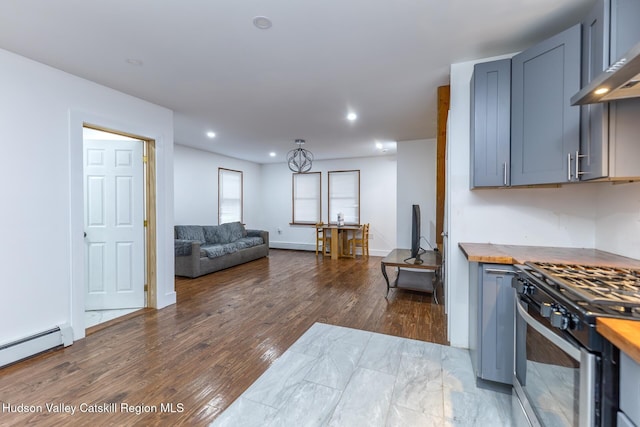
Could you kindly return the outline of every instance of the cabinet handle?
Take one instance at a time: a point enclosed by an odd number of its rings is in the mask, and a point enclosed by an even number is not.
[[[515,275],[516,273],[515,271],[504,269],[498,269],[489,268],[485,269],[485,272],[489,274],[502,274]]]
[[[571,181],[572,180],[571,167],[571,159],[572,161],[571,153],[567,153],[567,181]]]
[[[579,150],[577,150],[576,153],[576,168],[575,166],[576,179],[579,179],[581,175],[586,174],[588,174],[588,172],[579,171],[579,163],[578,159],[588,157],[588,155],[581,155],[579,154]]]
[[[503,164],[503,184],[504,186],[508,186],[509,185],[508,178],[508,164],[509,163],[505,162]]]

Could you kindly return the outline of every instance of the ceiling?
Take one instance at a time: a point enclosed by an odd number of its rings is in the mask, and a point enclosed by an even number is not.
[[[294,140],[302,137],[317,159],[327,159],[383,155],[395,153],[395,141],[436,138],[436,88],[449,82],[449,64],[519,51],[578,22],[595,0],[253,0],[28,0],[0,0],[0,47],[70,73],[174,110],[174,142],[258,163],[284,162],[287,151],[295,147]],[[271,29],[260,29],[252,24],[256,15],[270,18]],[[358,118],[352,122],[345,119],[348,112],[357,112]],[[205,135],[207,130],[217,133],[212,140]],[[381,144],[386,153],[375,146]]]

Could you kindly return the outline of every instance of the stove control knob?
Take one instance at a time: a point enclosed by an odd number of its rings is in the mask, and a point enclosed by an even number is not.
[[[580,329],[580,321],[577,315],[572,315],[570,319],[569,325],[569,329],[572,330]]]
[[[521,278],[514,277],[512,280],[512,285],[516,290],[517,294],[522,295],[530,295],[534,293],[534,287],[525,280],[519,279]]]
[[[554,308],[552,303],[550,303],[544,302],[540,307],[540,315],[545,318],[549,318]]]
[[[566,330],[569,325],[569,317],[559,309],[555,309],[557,310],[551,312],[550,319],[551,325],[562,330]]]
[[[535,290],[534,286],[528,283],[525,283],[524,286],[523,293],[526,295],[533,295],[535,291]]]

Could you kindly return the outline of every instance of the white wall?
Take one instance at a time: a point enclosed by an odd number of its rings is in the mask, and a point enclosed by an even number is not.
[[[597,214],[596,229],[596,248],[640,260],[640,182],[635,183],[613,184],[604,184],[599,188],[596,207]]]
[[[468,285],[468,263],[458,247],[459,242],[483,242],[540,246],[577,247],[596,248],[596,221],[604,223],[606,218],[598,219],[595,207],[598,195],[612,186],[607,183],[596,183],[566,185],[560,188],[522,189],[495,189],[469,190],[470,146],[470,81],[475,61],[451,65],[451,100],[448,145],[447,174],[447,201],[449,205],[448,230],[449,234],[446,253],[447,271],[449,339],[453,346],[468,347]],[[618,244],[608,246],[610,250],[626,248]],[[621,223],[617,229],[627,227]]]
[[[370,255],[385,256],[396,246],[396,158],[391,156],[334,160],[314,161],[312,171],[322,173],[322,220],[327,222],[327,189],[328,171],[360,169],[361,185],[361,223],[371,223]],[[315,250],[315,228],[307,226],[290,226],[292,215],[292,174],[285,163],[262,165],[262,222],[270,234],[270,245],[275,248]]]
[[[0,172],[0,194],[3,204],[0,214],[3,242],[0,246],[0,265],[2,273],[2,294],[0,301],[0,343],[10,342],[64,323],[72,324],[75,340],[84,336],[83,294],[84,286],[83,198],[82,193],[82,122],[88,122],[156,139],[157,153],[157,214],[158,236],[157,243],[158,307],[175,303],[173,259],[173,119],[171,111],[7,52],[0,49],[0,67],[3,77],[0,81],[0,142],[4,159]]]
[[[218,223],[218,167],[243,171],[243,220],[247,228],[258,229],[263,227],[261,211],[262,198],[261,179],[261,167],[257,164],[179,145],[175,145],[174,152],[174,166],[175,206],[174,215],[176,224],[214,225]]]
[[[413,204],[419,204],[421,215],[421,236],[425,237],[421,241],[421,247],[428,250],[435,246],[436,200],[436,154],[437,143],[435,139],[403,141],[397,143],[397,241],[396,248],[411,248],[411,221],[412,215],[411,208]],[[425,243],[425,238],[430,243]]]

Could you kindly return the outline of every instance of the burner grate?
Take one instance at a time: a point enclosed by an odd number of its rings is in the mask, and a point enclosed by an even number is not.
[[[638,314],[640,303],[640,270],[627,269],[611,267],[577,265],[572,264],[534,263],[526,263],[544,278],[546,283],[559,289],[563,289],[575,295],[578,298],[593,304],[599,304],[611,306],[618,306],[620,311],[631,311]]]

